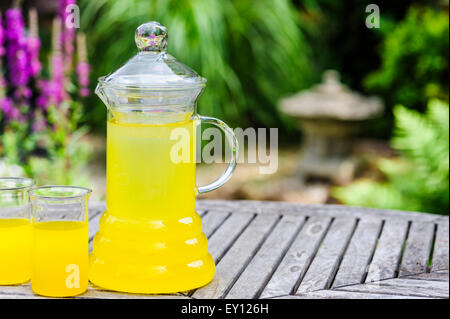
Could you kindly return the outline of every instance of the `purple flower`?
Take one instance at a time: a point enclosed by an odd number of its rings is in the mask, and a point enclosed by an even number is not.
[[[41,93],[41,94],[36,100],[36,105],[41,109],[45,111],[48,107],[49,105],[47,96],[45,94]]]
[[[66,80],[64,70],[64,64],[63,57],[61,53],[61,45],[60,41],[61,27],[61,20],[58,18],[53,21],[53,50],[51,56],[51,73],[50,80],[46,81],[45,80],[39,81],[40,95],[35,102],[40,109],[45,110],[52,104],[58,107],[68,96],[65,90],[65,86]]]
[[[80,96],[85,97],[89,96],[90,92],[88,87],[90,83],[89,78],[90,71],[90,67],[87,61],[87,55],[85,35],[81,33],[77,35],[78,62],[76,67],[76,71],[78,79],[78,82],[80,86]]]
[[[8,64],[10,72],[10,81],[12,85],[18,87],[27,85],[29,78],[29,69],[28,67],[29,63],[26,48],[27,50],[27,45],[22,14],[20,10],[14,8],[6,11],[6,19],[8,46]]]
[[[75,34],[75,28],[68,24],[70,18],[72,14],[70,10],[66,10],[68,6],[76,4],[76,0],[59,0],[58,9],[58,15],[61,20],[63,25],[62,30],[60,37],[61,42],[63,47],[63,55],[65,71],[68,73],[71,71],[72,67],[73,56],[75,48],[74,46]]]
[[[65,89],[64,63],[62,55],[58,54],[54,54],[54,55],[51,59],[52,70],[51,75],[51,80],[48,85],[48,88],[52,102],[57,104],[58,106],[67,96]]]
[[[11,99],[7,97],[4,97],[0,99],[0,110],[4,113],[7,120],[18,120],[20,117],[20,113],[18,109],[14,107],[14,103]]]
[[[41,115],[40,114],[36,114],[35,117],[32,127],[33,132],[38,132],[42,131],[46,128],[47,124],[47,122],[45,118]]]
[[[78,78],[79,83],[81,87],[80,92],[80,96],[84,97],[88,96],[90,92],[89,91],[88,87],[90,82],[89,79],[90,67],[88,63],[86,62],[79,62],[77,65],[76,70]]]
[[[15,90],[13,95],[14,97],[15,98],[19,100],[20,99],[23,97],[24,97],[27,99],[31,98],[32,94],[32,93],[31,89],[30,89],[25,86],[21,86],[23,87],[19,87]]]
[[[11,100],[9,98],[5,97],[0,99],[0,109],[6,114],[10,113],[13,108],[13,104]]]
[[[41,69],[41,64],[39,60],[39,51],[41,46],[41,42],[38,33],[38,18],[36,9],[30,9],[29,14],[29,35],[27,38],[27,52],[29,63],[29,72],[30,76],[35,77],[40,73]]]
[[[39,38],[34,36],[29,36],[28,39],[28,44],[27,48],[28,58],[30,62],[29,65],[29,72],[32,77],[36,76],[40,73],[41,69],[41,64],[39,60],[39,52],[41,43]]]
[[[65,81],[63,60],[61,54],[54,54],[51,60],[51,79],[47,81],[46,80],[40,81],[41,94],[36,100],[36,104],[40,109],[45,110],[52,104],[58,106],[67,98],[67,94],[64,85]]]
[[[4,47],[5,33],[5,31],[3,27],[2,15],[0,11],[0,59],[6,52],[6,51]]]

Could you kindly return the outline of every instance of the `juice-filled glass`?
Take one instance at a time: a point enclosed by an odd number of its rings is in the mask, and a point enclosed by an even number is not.
[[[39,295],[55,297],[62,297],[79,295],[86,291],[88,283],[88,200],[91,190],[86,188],[70,186],[45,186],[32,189],[30,193],[32,222],[32,271],[31,282],[32,290]]]
[[[224,123],[217,119],[198,115],[196,111],[196,101],[205,86],[206,79],[167,53],[168,34],[166,28],[157,22],[149,22],[138,27],[135,34],[135,41],[139,52],[124,65],[110,75],[100,78],[96,91],[108,109],[107,136],[107,209],[101,217],[99,231],[94,237],[93,248],[90,258],[89,280],[96,285],[107,289],[133,293],[172,293],[197,288],[206,284],[212,280],[215,270],[214,260],[208,252],[207,238],[202,231],[202,222],[195,209],[195,195],[205,193],[222,186],[231,176],[235,167],[238,148],[237,140],[232,130]],[[197,186],[195,177],[197,157],[197,129],[201,123],[217,126],[223,131],[231,150],[228,166],[222,176],[208,185]]]
[[[31,228],[29,216],[29,190],[34,184],[33,180],[28,178],[8,177],[0,177],[0,285],[8,285],[19,284],[29,281],[31,274]]]

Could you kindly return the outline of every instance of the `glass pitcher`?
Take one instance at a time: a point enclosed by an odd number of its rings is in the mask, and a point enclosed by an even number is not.
[[[203,233],[201,220],[195,209],[195,194],[212,191],[225,183],[231,176],[235,168],[238,143],[233,131],[224,123],[218,119],[196,115],[195,102],[205,86],[206,80],[166,52],[168,36],[165,27],[156,22],[149,22],[137,28],[135,38],[139,53],[111,75],[99,78],[96,92],[108,108],[107,137],[107,210],[101,217],[99,231],[94,239],[90,260],[89,279],[95,285],[112,290],[136,293],[169,293],[189,290],[205,285],[213,279],[215,268],[214,262],[207,250],[207,239]],[[197,187],[195,182],[196,160],[196,128],[201,122],[215,125],[223,130],[231,148],[231,160],[223,175],[211,184]]]

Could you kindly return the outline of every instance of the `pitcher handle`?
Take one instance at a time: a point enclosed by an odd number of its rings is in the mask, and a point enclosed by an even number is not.
[[[202,186],[197,187],[198,194],[206,193],[214,190],[220,187],[230,179],[236,166],[237,160],[237,156],[239,149],[238,141],[232,129],[222,121],[218,119],[212,117],[202,116],[198,116],[201,122],[201,123],[214,125],[220,128],[224,132],[227,139],[231,148],[231,157],[230,162],[227,167],[223,174],[217,179],[209,184]]]

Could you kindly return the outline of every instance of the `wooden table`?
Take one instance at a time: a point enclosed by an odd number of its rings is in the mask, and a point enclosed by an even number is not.
[[[238,201],[222,201],[200,200],[197,204],[197,210],[203,218],[204,230],[209,239],[209,250],[216,262],[216,276],[210,284],[198,290],[171,295],[160,296],[123,294],[99,290],[91,286],[87,293],[77,298],[299,298],[449,298],[449,217],[413,212],[392,211],[332,205],[306,205],[276,202]],[[0,298],[40,298],[33,294],[29,284],[0,287]],[[90,203],[90,242],[98,229],[98,221],[105,208],[105,203]]]

